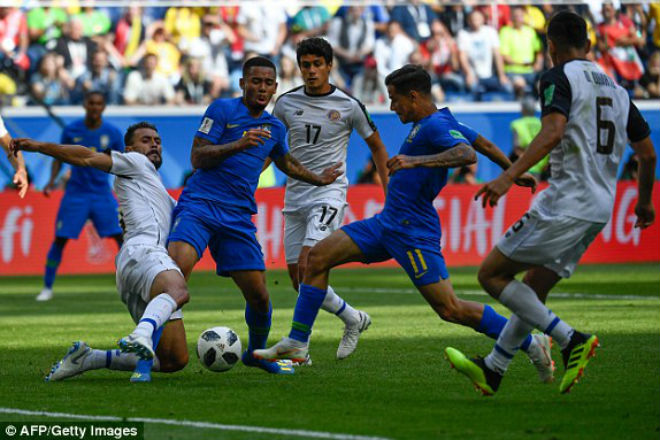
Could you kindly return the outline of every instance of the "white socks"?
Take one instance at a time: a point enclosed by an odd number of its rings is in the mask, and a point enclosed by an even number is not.
[[[359,323],[360,319],[359,313],[344,300],[336,294],[332,287],[328,285],[327,292],[321,307],[325,311],[335,314],[347,324],[351,325],[355,325]]]
[[[534,328],[522,320],[514,313],[510,318],[505,326],[502,330],[492,351],[484,360],[487,367],[501,374],[506,371],[513,357],[520,347],[528,335]],[[531,344],[535,344],[534,339]]]
[[[133,333],[147,338],[151,338],[154,331],[161,327],[169,319],[173,312],[177,310],[177,305],[175,300],[167,293],[161,293],[161,294],[152,299],[148,304],[143,315]]]
[[[500,295],[499,301],[506,306],[522,320],[550,336],[559,344],[562,349],[566,347],[574,330],[569,325],[562,321],[549,309],[539,300],[535,292],[528,285],[516,280],[512,280],[504,289]]]
[[[128,371],[133,371],[135,368],[139,359],[134,353],[122,353],[119,349],[111,350],[101,350],[93,349],[89,355],[82,360],[82,367],[84,371],[105,368],[113,370]],[[154,358],[154,363],[151,371],[159,371],[159,362],[157,358]]]

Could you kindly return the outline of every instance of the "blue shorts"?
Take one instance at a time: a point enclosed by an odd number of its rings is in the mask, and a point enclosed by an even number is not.
[[[361,221],[354,222],[341,228],[356,244],[360,249],[365,257],[364,263],[379,262],[394,258],[407,273],[409,277],[416,286],[421,286],[438,282],[442,279],[447,279],[449,275],[440,248],[439,240],[432,239],[402,234],[385,228],[375,216]]]
[[[220,207],[219,203],[202,200],[189,200],[179,203],[173,211],[172,224],[168,242],[183,241],[194,247],[200,259],[207,246],[216,264],[216,273],[221,276],[230,276],[230,272],[242,270],[265,271],[264,257],[259,243],[256,237],[256,228],[251,220],[251,215],[248,211],[231,209]]]
[[[83,227],[88,219],[91,219],[100,237],[107,237],[122,234],[122,230],[119,224],[119,217],[118,204],[111,192],[97,194],[81,193],[73,193],[66,191],[63,197],[57,215],[55,236],[59,238],[77,239]]]

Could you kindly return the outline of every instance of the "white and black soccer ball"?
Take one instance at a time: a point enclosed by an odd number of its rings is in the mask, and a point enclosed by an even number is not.
[[[241,357],[242,349],[242,345],[239,337],[234,331],[227,327],[218,326],[208,329],[201,333],[197,345],[197,355],[202,365],[210,371],[221,372],[227,371],[233,367]]]

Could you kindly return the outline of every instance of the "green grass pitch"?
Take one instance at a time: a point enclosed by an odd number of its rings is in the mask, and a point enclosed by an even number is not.
[[[294,376],[275,377],[240,364],[226,374],[204,371],[194,355],[197,336],[209,326],[224,325],[234,328],[246,344],[247,332],[243,318],[244,299],[230,281],[208,273],[194,273],[189,287],[192,299],[184,311],[191,361],[183,371],[173,374],[155,374],[151,384],[130,384],[130,373],[101,370],[58,383],[42,382],[52,363],[62,357],[73,340],[82,339],[95,348],[114,348],[116,340],[134,327],[115,290],[113,275],[59,277],[55,287],[55,299],[45,304],[33,301],[42,284],[39,278],[0,278],[0,408],[133,418],[138,417],[321,432],[327,438],[348,438],[352,435],[404,439],[450,438],[475,439],[651,439],[660,436],[660,272],[657,264],[580,267],[574,277],[561,283],[554,291],[568,295],[550,296],[549,305],[558,315],[578,328],[598,333],[602,345],[583,378],[569,395],[559,395],[557,382],[551,385],[539,383],[535,370],[523,354],[516,357],[496,397],[482,398],[443,358],[443,348],[451,345],[471,354],[487,354],[493,341],[469,329],[441,321],[415,292],[402,270],[378,269],[335,270],[331,282],[340,295],[372,315],[373,325],[362,337],[357,351],[345,361],[335,361],[335,349],[343,331],[340,320],[321,311],[310,344],[314,366],[298,368]],[[149,439],[250,439],[305,438],[307,434],[245,432],[147,422],[144,432]],[[295,298],[284,272],[272,271],[266,276],[275,310],[270,343],[275,342],[289,330]],[[463,298],[490,303],[501,313],[504,309],[480,293],[474,268],[451,269],[453,285]],[[0,412],[0,421],[64,420],[60,418],[9,414]],[[562,374],[559,350],[555,347],[552,353],[558,365],[557,377]]]

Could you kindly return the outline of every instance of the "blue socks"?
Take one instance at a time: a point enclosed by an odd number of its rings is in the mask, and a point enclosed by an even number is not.
[[[302,342],[307,343],[310,336],[312,327],[321,306],[325,298],[327,291],[305,284],[300,284],[299,289],[299,294],[294,311],[292,326],[289,336],[292,339]]]
[[[44,279],[44,287],[51,289],[54,283],[55,278],[57,270],[60,264],[62,257],[64,246],[60,246],[54,241],[49,251],[47,257]]]
[[[150,375],[153,365],[153,359],[149,360],[138,360],[134,373],[146,376]],[[163,325],[155,331],[152,335],[152,341],[154,352],[155,352],[159,342],[161,336],[164,329],[165,325]]]
[[[486,335],[496,340],[507,322],[507,320],[504,316],[500,315],[489,305],[484,305],[483,315],[477,331]],[[524,351],[527,351],[532,341],[531,333],[527,337],[520,348]]]
[[[269,303],[269,308],[267,314],[262,314],[253,309],[249,304],[246,304],[245,313],[245,320],[248,326],[249,332],[249,338],[247,351],[251,353],[255,349],[260,349],[265,348],[271,325],[272,308],[272,304]]]

